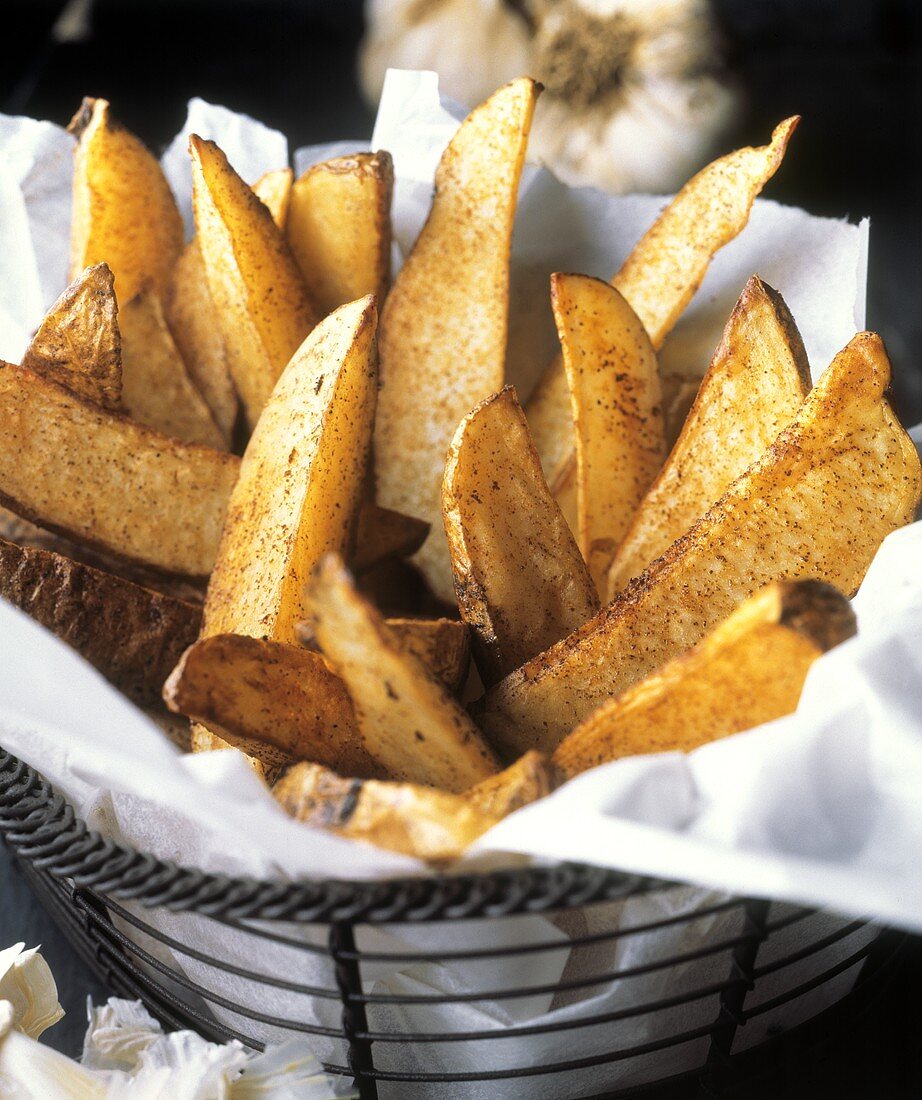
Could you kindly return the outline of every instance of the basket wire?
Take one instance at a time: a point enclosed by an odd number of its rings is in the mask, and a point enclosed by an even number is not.
[[[191,1027],[216,1042],[234,1039],[255,1050],[282,1038],[308,1035],[325,1044],[327,1070],[355,1078],[363,1100],[380,1096],[439,1096],[438,1087],[487,1087],[451,1095],[489,1096],[496,1083],[543,1077],[553,1096],[600,1096],[597,1085],[620,1064],[641,1069],[618,1077],[621,1097],[679,1078],[691,1081],[700,1095],[721,1095],[747,1057],[735,1050],[746,1027],[762,1026],[770,1046],[775,1016],[840,979],[868,989],[888,971],[903,938],[860,921],[843,921],[804,907],[722,895],[666,916],[652,904],[648,920],[606,922],[627,900],[642,907],[676,885],[574,863],[473,875],[367,882],[328,880],[284,884],[211,875],[136,852],[90,830],[40,775],[0,748],[0,834],[46,907],[82,956],[116,994],[141,999],[167,1028]],[[719,932],[698,938],[697,946],[631,962],[631,946],[661,936],[682,938],[696,922]],[[464,979],[434,993],[422,983],[381,981],[382,976],[419,974],[425,966],[449,967]],[[437,1028],[446,1011],[484,1010],[508,1013],[501,1026]],[[500,1053],[537,1039],[552,1053],[546,1058],[509,1060]],[[537,1003],[569,1006],[531,1023],[527,1012],[516,1018],[515,1006]],[[638,994],[618,1003],[592,1003],[612,982]],[[501,943],[478,935],[484,921],[502,921],[510,932]],[[206,928],[205,943],[236,943],[228,958],[195,946]],[[477,1050],[476,1069],[452,1069],[461,1050]],[[694,1069],[674,1073],[676,1056],[695,1050]],[[501,964],[520,977],[507,984],[490,977]],[[295,1009],[275,1015],[258,1007],[282,1001]],[[440,1051],[440,1069],[424,1069],[431,1051]],[[574,973],[550,960],[573,959]]]

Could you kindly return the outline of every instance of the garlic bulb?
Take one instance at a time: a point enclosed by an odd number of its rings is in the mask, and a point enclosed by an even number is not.
[[[376,100],[387,67],[430,68],[438,71],[443,92],[471,107],[509,79],[527,72],[545,84],[530,139],[530,156],[546,163],[563,181],[577,185],[590,184],[612,192],[675,190],[712,155],[718,139],[736,114],[736,95],[722,75],[718,36],[709,0],[368,0],[368,30],[361,57],[361,73],[367,95]]]

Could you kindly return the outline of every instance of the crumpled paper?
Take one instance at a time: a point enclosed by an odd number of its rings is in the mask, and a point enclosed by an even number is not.
[[[484,836],[459,865],[463,871],[537,859],[572,859],[699,883],[608,907],[608,919],[628,927],[651,915],[690,911],[728,892],[821,906],[848,915],[872,915],[909,928],[922,928],[922,803],[918,798],[922,767],[922,524],[887,539],[856,602],[860,635],[815,663],[798,713],[780,722],[709,745],[687,756],[665,754],[618,761],[576,779],[551,796],[509,817]],[[262,877],[337,876],[356,878],[428,873],[420,862],[308,828],[285,817],[237,752],[181,757],[149,721],[72,652],[13,608],[0,604],[0,744],[44,772],[94,828],[155,855],[214,872]],[[868,229],[758,199],[748,229],[721,252],[661,356],[666,369],[703,372],[734,302],[749,275],[757,272],[782,293],[797,318],[816,376],[863,323]],[[554,349],[547,276],[556,269],[610,276],[667,200],[652,196],[611,197],[589,189],[568,189],[538,166],[526,168],[513,249],[509,372],[523,396]],[[393,153],[397,178],[393,212],[399,253],[409,247],[428,210],[435,163],[457,124],[458,110],[440,99],[434,73],[389,74],[371,145]],[[0,156],[0,223],[17,227],[0,256],[0,356],[15,360],[12,338],[24,343],[55,287],[20,303],[15,275],[27,268],[49,283],[38,225],[24,180],[43,178],[20,154],[18,173]],[[566,1031],[553,1038],[476,1045],[436,1044],[423,1048],[426,1069],[467,1069],[569,1057],[576,1032]],[[513,1001],[406,1010],[391,1025],[490,1028],[585,1009],[539,999],[523,1006]],[[157,910],[143,915],[163,932],[241,966],[253,965],[252,942],[202,918]],[[193,103],[189,113],[212,121],[211,137],[247,151],[246,179],[280,166],[276,139],[251,120]],[[366,976],[374,991],[463,988],[469,978],[450,963],[371,969]],[[160,956],[210,988],[265,1009],[265,989],[159,947]],[[638,1082],[662,1071],[663,1054],[642,1066],[635,1058],[587,1079],[590,1086]],[[49,224],[67,225],[69,198],[63,169],[44,183]],[[277,990],[271,1008],[321,1020],[329,1008]],[[1,154],[12,138],[43,154],[33,124],[0,120]],[[290,949],[260,941],[262,973],[290,974]],[[640,987],[617,982],[592,992],[603,1009],[630,1003]],[[697,937],[733,934],[719,922],[675,933],[665,949],[687,948]],[[509,922],[484,922],[470,932],[471,947],[492,945],[509,935]],[[553,1095],[535,1079],[495,1087],[497,1097]],[[649,999],[685,979],[673,968],[655,972],[642,991]],[[369,944],[421,944],[426,933],[420,928],[372,935]],[[492,987],[511,987],[523,977],[509,960],[492,962]],[[297,953],[300,981],[330,983],[321,962]],[[568,952],[545,958],[548,982],[581,959],[581,948]],[[521,939],[551,937],[557,926],[530,916],[516,930]],[[298,169],[346,149],[340,144],[296,151]],[[662,1017],[636,1019],[627,1038],[655,1040]],[[413,1064],[415,1047],[383,1045],[377,1057]],[[188,175],[168,167],[182,208],[188,209]],[[216,1008],[217,1017],[260,1035],[260,1025]],[[663,949],[662,936],[632,948],[634,961]],[[674,1052],[674,1073],[699,1057],[693,1046]],[[855,976],[850,970],[814,1004],[845,991]],[[764,1017],[774,1026],[791,1023],[783,1008]],[[694,1011],[713,1020],[717,1004],[702,1001]],[[587,1033],[579,1049],[608,1040]],[[427,1095],[398,1087],[382,1096]]]

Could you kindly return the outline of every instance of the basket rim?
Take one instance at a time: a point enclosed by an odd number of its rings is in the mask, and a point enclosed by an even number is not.
[[[581,863],[541,863],[518,868],[366,880],[329,878],[274,880],[209,873],[154,856],[108,838],[88,827],[62,795],[35,769],[0,746],[0,836],[17,857],[80,888],[178,912],[191,911],[228,920],[395,923],[537,914],[599,902],[611,901],[674,886],[674,882]]]

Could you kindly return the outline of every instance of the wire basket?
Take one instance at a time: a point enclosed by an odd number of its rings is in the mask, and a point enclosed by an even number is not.
[[[0,748],[0,834],[44,904],[81,955],[117,995],[140,998],[168,1028],[189,1027],[214,1040],[236,1039],[255,1050],[294,1035],[309,1035],[331,1072],[355,1077],[362,1097],[635,1096],[669,1083],[686,1082],[691,1095],[730,1095],[735,1081],[750,1080],[795,1025],[821,1013],[853,1012],[885,982],[905,937],[807,908],[724,895],[572,863],[472,875],[380,881],[265,882],[205,874],[126,848],[89,829],[36,772]],[[801,1048],[811,1025],[797,1027]]]

